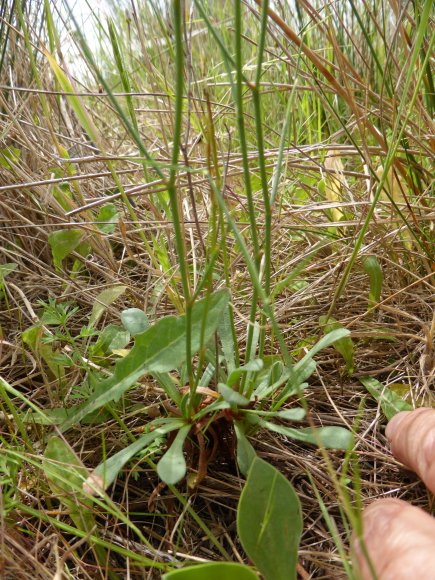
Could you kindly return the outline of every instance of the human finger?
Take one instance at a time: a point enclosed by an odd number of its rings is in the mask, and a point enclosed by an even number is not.
[[[420,408],[414,411],[409,411],[398,413],[388,424],[386,430],[386,435],[390,442],[391,450],[394,456],[405,465],[417,473],[431,491],[435,494],[435,410],[430,408]]]
[[[435,580],[435,519],[422,510],[398,499],[384,499],[373,502],[363,513],[363,543],[354,537],[353,544],[353,556],[360,580],[373,580],[374,576],[372,570],[376,573],[378,580],[408,580],[413,577],[422,580]],[[372,568],[370,566],[367,556],[369,556]],[[365,544],[366,554],[362,546]]]

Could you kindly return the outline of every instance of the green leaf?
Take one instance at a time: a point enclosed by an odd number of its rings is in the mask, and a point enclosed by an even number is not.
[[[223,400],[218,400],[206,406],[196,413],[193,418],[196,421],[205,416],[223,409],[230,409],[230,404]]]
[[[266,580],[287,580],[296,579],[296,571],[298,555],[298,550],[302,528],[301,506],[296,493],[289,481],[274,467],[257,457],[253,462],[249,472],[246,484],[242,492],[238,506],[237,521],[238,534],[244,549],[249,557],[255,564]]]
[[[53,436],[49,440],[44,453],[43,468],[53,490],[57,493],[61,492],[67,495],[81,493],[83,481],[86,479],[87,471],[81,463],[71,448],[64,440],[57,436]]]
[[[12,169],[14,165],[17,165],[20,159],[21,154],[21,150],[12,146],[10,146],[0,150],[0,165],[7,169]]]
[[[186,353],[186,323],[185,316],[176,317],[169,316],[162,319],[143,333],[136,336],[135,345],[128,355],[122,359],[116,364],[113,376],[97,385],[96,392],[82,408],[62,426],[62,431],[69,429],[74,423],[78,422],[91,412],[120,397],[146,373],[164,373],[176,369],[185,361]],[[228,305],[229,295],[225,289],[198,302],[193,306],[191,316],[191,354],[193,355],[200,349],[202,345],[208,342],[216,330],[222,311]]]
[[[337,341],[350,335],[350,331],[344,328],[339,328],[341,329],[334,330],[322,337],[299,362],[295,364],[290,375],[290,379],[288,384],[283,390],[277,406],[279,406],[284,403],[287,398],[294,394],[297,394],[301,388],[301,386],[314,371],[316,367],[316,364],[313,358],[319,351],[333,344]]]
[[[49,233],[48,240],[52,252],[54,264],[57,269],[61,269],[63,260],[73,252],[79,245],[83,236],[83,232],[78,229],[63,229]]]
[[[181,428],[185,425],[184,421],[180,419],[173,419],[163,420],[164,425],[161,420],[151,422],[148,427],[159,424],[160,426],[145,434],[140,437],[133,443],[123,449],[99,465],[91,474],[87,482],[90,493],[93,486],[95,487],[94,493],[98,490],[104,490],[113,483],[121,470],[133,457],[157,438],[165,436],[170,432]]]
[[[87,474],[87,470],[83,466],[71,448],[64,440],[57,436],[54,436],[49,439],[44,455],[42,466],[51,488],[56,497],[68,508],[71,518],[77,527],[89,533],[95,527],[95,519],[90,508],[91,504],[91,500],[85,496],[82,486]]]
[[[253,359],[243,366],[239,367],[232,371],[227,380],[227,385],[231,387],[236,383],[242,374],[250,372],[257,372],[262,370],[264,365],[262,359]]]
[[[265,399],[269,397],[278,389],[292,377],[294,376],[293,369],[285,368],[280,361],[276,361],[268,371],[266,376],[261,377],[260,375],[258,385],[253,393],[253,397],[259,400]]]
[[[245,397],[230,387],[222,383],[218,383],[218,390],[226,402],[227,402],[231,405],[236,405],[244,407],[248,405],[250,401]]]
[[[244,431],[243,424],[238,422],[234,422],[234,427],[237,439],[237,463],[241,472],[246,477],[252,464],[252,463],[257,456],[255,451],[253,447],[247,438]]]
[[[361,377],[360,381],[371,395],[379,402],[383,412],[388,420],[388,421],[398,413],[402,411],[408,411],[413,410],[413,406],[404,400],[396,393],[385,386],[377,380],[371,377]]]
[[[354,371],[354,345],[350,336],[346,336],[335,341],[333,345],[336,350],[341,354],[346,364],[346,370],[351,375]],[[319,319],[320,324],[325,335],[331,333],[332,331],[344,328],[336,319],[330,316],[321,316]]]
[[[328,334],[322,337],[302,359],[294,367],[294,371],[301,372],[307,362],[311,360],[319,351],[332,345],[338,340],[345,337],[350,335],[350,331],[342,327],[342,328],[329,332]]]
[[[113,350],[118,349],[122,349],[126,347],[130,341],[130,333],[122,327],[114,324],[108,324],[101,333],[96,343],[93,347],[93,351],[98,355],[99,351],[105,353],[109,353]]]
[[[303,408],[299,407],[294,408],[282,410],[283,411],[259,411],[255,410],[246,412],[250,413],[255,414],[262,417],[269,417],[267,418],[275,417],[284,420],[296,421],[300,421],[305,418],[306,412]]]
[[[191,429],[191,425],[184,425],[179,431],[171,446],[158,463],[157,466],[157,472],[162,481],[169,485],[173,485],[177,483],[185,476],[187,468],[184,456],[184,443]]]
[[[115,205],[111,203],[108,203],[101,208],[96,217],[97,226],[101,232],[109,234],[113,233],[115,231],[118,221],[118,211]]]
[[[5,263],[0,265],[0,283],[3,283],[4,278],[7,276],[16,269],[18,265],[15,263]]]
[[[228,375],[235,369],[235,348],[234,341],[231,324],[231,319],[229,309],[229,307],[225,309],[225,310],[219,323],[218,330],[227,367]]]
[[[106,309],[111,304],[125,292],[128,286],[121,285],[105,289],[99,294],[97,296],[95,300],[90,318],[88,328],[92,327],[96,325]]]
[[[29,412],[24,415],[22,419],[24,423],[29,423],[45,425],[59,425],[65,422],[65,421],[72,413],[72,409],[58,408],[44,409],[44,415]],[[86,424],[94,424],[96,423],[101,424],[113,417],[108,413],[99,413],[97,418],[90,414],[82,421]]]
[[[64,376],[64,367],[57,357],[58,352],[54,351],[51,344],[45,344],[42,340],[44,332],[41,326],[37,325],[30,327],[23,332],[21,336],[23,343],[30,347],[35,354],[43,359],[55,377],[59,379]]]
[[[177,386],[174,381],[173,377],[168,373],[162,373],[154,372],[150,374],[159,384],[165,391],[166,395],[179,407],[181,402],[182,396]]]
[[[149,321],[147,316],[141,309],[135,308],[129,308],[131,309],[124,310],[121,314],[121,321],[125,328],[129,331],[132,336],[135,336],[145,331],[149,326]]]
[[[370,281],[370,286],[368,306],[369,309],[373,308],[380,300],[383,282],[383,275],[381,267],[378,260],[375,256],[368,256],[363,263],[363,267],[364,271],[368,274]]]
[[[349,449],[353,442],[353,434],[345,428],[337,426],[332,426],[316,428],[299,428],[299,429],[288,427],[265,421],[261,421],[261,426],[269,430],[289,437],[293,439],[316,445],[320,442],[325,448],[340,449]]]
[[[61,437],[54,436],[49,439],[44,455],[42,466],[51,487],[57,498],[68,508],[69,515],[77,528],[89,534],[98,535],[95,518],[92,509],[92,500],[85,495],[82,486],[87,472],[68,444]],[[104,566],[107,561],[107,554],[104,547],[93,544],[93,548],[100,566]]]
[[[177,570],[175,570],[163,575],[162,580],[258,580],[257,574],[247,566],[230,562],[216,562],[212,563],[202,564],[195,566],[191,566]]]

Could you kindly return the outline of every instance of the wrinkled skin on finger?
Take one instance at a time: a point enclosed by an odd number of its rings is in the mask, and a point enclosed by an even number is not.
[[[364,540],[367,551],[370,556],[371,562],[379,580],[435,580],[435,519],[422,510],[398,499],[377,500],[365,510],[363,518]],[[353,545],[354,559],[359,580],[373,580],[373,576],[359,541],[354,538]]]
[[[361,580],[371,580],[376,577],[380,580],[435,580],[435,519],[422,510],[398,499],[386,499],[376,501],[365,510],[363,516],[363,536],[366,553],[360,542],[355,536],[352,543],[353,557],[357,571],[357,577]],[[392,452],[396,459],[417,473],[431,491],[435,493],[435,410],[424,408],[409,412],[403,412],[396,415],[387,426],[386,435],[390,442]],[[369,566],[366,556],[368,552],[372,567]],[[377,576],[372,573],[373,568]]]

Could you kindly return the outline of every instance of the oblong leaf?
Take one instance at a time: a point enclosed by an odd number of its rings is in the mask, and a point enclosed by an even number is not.
[[[118,211],[116,207],[113,203],[108,203],[101,208],[96,218],[96,222],[97,226],[101,232],[105,233],[110,234],[114,232],[116,228],[116,224],[118,223]]]
[[[157,466],[157,472],[160,478],[168,485],[173,485],[177,483],[185,476],[187,468],[186,462],[184,456],[184,443],[191,429],[191,425],[184,425],[179,431],[171,446],[158,463]]]
[[[49,245],[50,245],[53,257],[53,261],[56,268],[60,269],[62,265],[62,261],[78,247],[83,236],[83,232],[78,229],[64,229],[55,231],[49,234],[48,239]]]
[[[10,263],[0,264],[0,283],[3,283],[4,278],[16,269],[18,265],[17,263],[11,263],[13,262]]]
[[[135,345],[128,355],[117,362],[113,376],[98,384],[93,397],[60,427],[63,432],[70,428],[91,412],[100,408],[109,402],[118,399],[146,373],[150,374],[168,372],[175,369],[185,361],[186,353],[186,316],[175,317],[169,316],[162,319],[143,333],[135,336]],[[198,302],[193,306],[191,316],[191,355],[195,354],[203,344],[207,343],[213,335],[218,325],[222,311],[226,308],[229,300],[229,294],[227,290],[222,290]]]
[[[257,456],[255,451],[253,447],[247,438],[244,432],[242,425],[235,421],[234,427],[237,439],[237,463],[239,467],[241,473],[246,477],[252,464],[254,460]]]
[[[249,399],[248,399],[227,385],[222,383],[218,383],[218,390],[226,402],[227,402],[231,405],[237,405],[243,407],[249,405]]]
[[[253,372],[257,372],[263,369],[264,364],[261,359],[254,359],[249,361],[249,362],[242,366],[237,368],[231,372],[227,380],[227,383],[230,387],[234,385],[243,373]]]
[[[162,580],[258,580],[257,574],[247,566],[241,564],[230,562],[215,562],[213,563],[202,564],[195,566],[191,566],[181,569],[172,571],[162,576]]]
[[[162,426],[162,420],[150,423],[150,427],[157,422],[160,426],[141,436],[136,441],[115,454],[95,468],[84,485],[84,489],[89,493],[93,494],[106,489],[113,483],[121,470],[135,455],[158,438],[166,435],[170,432],[180,428],[184,425],[184,421],[180,419],[167,419]]]
[[[249,413],[253,413],[258,415],[258,416],[271,418],[274,417],[284,420],[296,421],[300,421],[304,419],[307,411],[300,407],[295,408],[282,410],[283,411],[248,411]]]
[[[413,406],[406,401],[405,401],[396,393],[385,386],[377,380],[371,377],[361,377],[360,380],[370,394],[379,402],[383,412],[388,420],[390,420],[398,413],[402,411],[408,411],[413,410]]]
[[[131,336],[135,336],[143,332],[150,326],[149,321],[147,316],[141,309],[137,308],[130,308],[121,312],[121,319],[122,323],[126,329],[130,332]]]
[[[80,492],[85,476],[86,478],[87,471],[68,444],[58,436],[54,436],[49,439],[44,453],[43,468],[53,490],[59,493],[60,489],[67,496]]]
[[[344,336],[334,342],[333,346],[342,356],[346,364],[346,369],[349,374],[352,374],[354,370],[354,345],[350,336]],[[319,319],[320,324],[323,328],[323,331],[325,335],[335,330],[344,328],[342,324],[332,317],[322,316]]]
[[[302,528],[301,506],[297,494],[288,480],[274,467],[257,457],[253,461],[249,472],[247,481],[240,498],[237,515],[237,528],[242,545],[249,557],[255,564],[266,580],[290,580],[296,578],[296,571],[299,545]]]
[[[222,312],[222,317],[219,323],[218,330],[223,351],[227,367],[228,375],[235,369],[235,350],[234,339],[232,330],[232,326],[231,317],[229,308],[227,308]]]
[[[320,443],[326,448],[339,449],[349,449],[353,442],[353,434],[345,428],[338,426],[331,426],[316,428],[302,428],[298,429],[284,426],[269,422],[263,421],[260,426],[289,437],[293,439],[316,445]]]
[[[334,344],[336,341],[348,336],[351,332],[343,327],[332,331],[322,337],[299,362],[295,364],[294,371],[300,372],[304,367],[318,352],[327,347]]]
[[[368,305],[369,309],[373,308],[375,304],[379,302],[381,296],[383,281],[383,273],[380,264],[378,260],[375,256],[368,256],[363,263],[363,267],[364,271],[368,274],[370,282],[370,287]]]
[[[93,307],[88,326],[91,327],[95,326],[108,306],[111,304],[124,293],[128,286],[122,285],[112,287],[107,288],[97,295]]]

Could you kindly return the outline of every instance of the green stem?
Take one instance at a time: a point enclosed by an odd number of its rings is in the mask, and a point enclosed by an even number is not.
[[[264,262],[263,277],[263,282],[266,295],[270,296],[271,254],[271,227],[272,223],[271,206],[269,193],[265,158],[261,103],[260,88],[260,82],[262,74],[262,66],[266,31],[267,27],[268,5],[268,0],[264,0],[262,6],[260,35],[258,46],[258,53],[255,86],[253,90],[253,98],[259,166],[264,208],[265,231],[263,245],[263,258]],[[266,317],[262,316],[260,326],[259,356],[263,356],[266,333]]]
[[[234,4],[235,18],[235,38],[236,68],[236,84],[235,95],[236,113],[242,157],[243,172],[245,185],[252,243],[253,247],[255,270],[251,275],[258,279],[261,259],[257,230],[256,216],[254,203],[253,199],[247,145],[244,122],[243,91],[243,64],[242,41],[241,10],[241,0],[235,0]],[[251,345],[253,338],[254,327],[256,316],[256,308],[251,308],[250,323],[248,328],[247,343]]]
[[[182,33],[182,0],[173,0],[173,20],[175,39],[175,61],[176,71],[175,102],[173,146],[168,188],[171,210],[173,219],[176,244],[186,308],[186,362],[190,388],[190,399],[188,409],[188,417],[192,412],[192,408],[195,391],[191,349],[191,319],[192,305],[184,237],[182,231],[176,185],[177,167],[180,149],[183,105],[183,91],[184,87],[183,64],[184,59]]]

